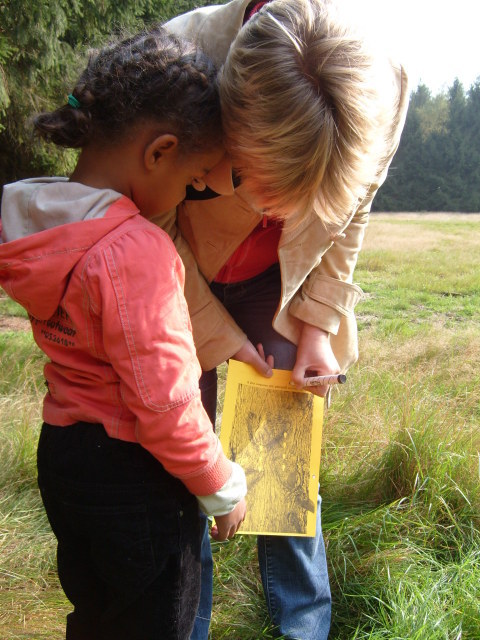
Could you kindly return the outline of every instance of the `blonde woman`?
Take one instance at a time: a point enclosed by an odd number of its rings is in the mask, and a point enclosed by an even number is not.
[[[270,375],[271,366],[292,370],[292,382],[300,387],[307,370],[320,374],[344,373],[357,357],[357,339],[354,309],[363,292],[353,281],[353,273],[362,242],[373,197],[384,179],[399,142],[408,103],[406,76],[402,67],[368,45],[331,0],[273,0],[269,2],[232,1],[224,5],[201,8],[171,20],[167,28],[196,42],[222,68],[220,85],[225,136],[234,171],[234,184],[219,180],[217,170],[205,178],[205,190],[180,205],[175,216],[164,217],[157,222],[169,230],[186,265],[186,291],[198,356],[203,367],[203,400],[214,421],[216,396],[216,366],[232,357],[253,364],[263,375]],[[329,633],[331,601],[319,507],[316,538],[258,536],[260,570],[270,617],[283,638],[305,640],[325,640]],[[203,592],[193,637],[207,639],[211,602],[210,560],[205,546]],[[316,387],[312,392],[325,396],[326,387]]]

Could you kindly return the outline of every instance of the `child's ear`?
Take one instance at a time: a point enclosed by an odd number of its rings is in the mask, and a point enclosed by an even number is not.
[[[177,150],[178,146],[178,139],[175,135],[167,133],[168,134],[163,134],[157,137],[149,143],[145,149],[144,156],[144,161],[145,167],[149,170],[155,168],[158,162],[170,157],[171,154]]]

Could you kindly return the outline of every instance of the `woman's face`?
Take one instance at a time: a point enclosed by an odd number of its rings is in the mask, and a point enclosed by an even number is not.
[[[260,214],[281,219],[286,219],[290,217],[301,208],[301,202],[299,201],[286,204],[284,203],[278,203],[273,199],[266,196],[268,189],[263,186],[261,180],[255,176],[253,172],[244,171],[234,168],[234,172],[238,172],[241,177],[241,181],[236,191],[252,208]]]

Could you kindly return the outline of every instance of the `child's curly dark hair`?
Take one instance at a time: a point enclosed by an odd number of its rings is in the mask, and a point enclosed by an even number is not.
[[[63,147],[82,148],[92,142],[112,144],[123,139],[143,122],[157,122],[178,137],[180,150],[193,152],[218,145],[222,138],[220,105],[218,95],[217,70],[211,61],[193,45],[170,34],[161,25],[93,52],[72,93],[74,104],[79,103],[78,107],[67,104],[54,111],[37,115],[33,122],[36,133],[48,141]]]

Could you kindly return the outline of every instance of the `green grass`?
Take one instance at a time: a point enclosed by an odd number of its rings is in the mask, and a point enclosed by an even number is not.
[[[27,318],[28,316],[26,311],[16,303],[9,298],[4,294],[3,290],[1,290],[0,303],[0,314],[3,316],[9,316]]]
[[[387,222],[380,221],[378,237],[369,232],[368,245],[361,258],[356,273],[356,280],[361,283],[368,299],[360,306],[359,322],[361,327],[370,326],[375,318],[376,330],[385,335],[400,333],[410,335],[425,323],[442,322],[447,328],[456,328],[457,323],[472,322],[479,323],[480,291],[480,245],[478,239],[478,221],[434,221],[430,218],[403,221],[392,216]],[[371,228],[375,229],[375,221]]]
[[[361,358],[348,374],[348,383],[338,388],[324,425],[321,471],[324,530],[333,597],[332,640],[478,640],[480,636],[480,224],[479,216],[407,216],[374,214],[354,278],[368,294],[358,309]],[[0,450],[0,638],[63,639],[64,619],[70,607],[57,583],[55,569],[55,545],[39,500],[35,479],[35,451],[40,419],[43,358],[26,332],[0,333],[0,416],[2,427]],[[253,640],[273,638],[259,580],[254,538],[238,535],[232,542],[213,545],[215,564],[215,595],[211,638],[215,640]],[[0,299],[0,314],[16,315],[19,310]]]

